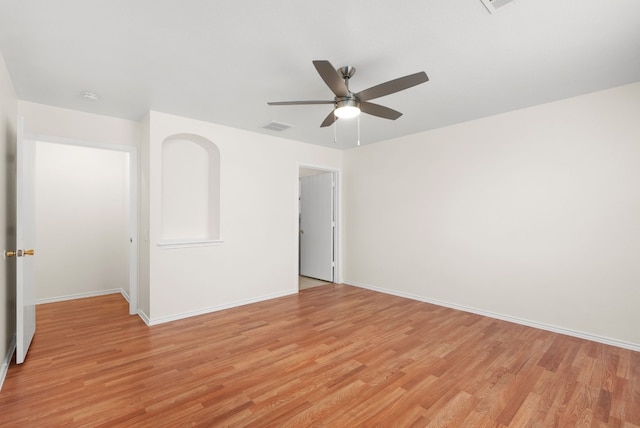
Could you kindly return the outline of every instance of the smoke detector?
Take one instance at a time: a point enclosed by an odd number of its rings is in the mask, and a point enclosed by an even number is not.
[[[500,8],[506,5],[515,1],[516,0],[481,0],[484,5],[490,13],[494,13]]]
[[[95,93],[87,91],[86,91],[82,93],[82,98],[88,101],[95,102],[99,100],[99,98]]]

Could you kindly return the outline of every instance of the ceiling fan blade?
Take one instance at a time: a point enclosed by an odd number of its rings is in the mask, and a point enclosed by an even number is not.
[[[332,125],[337,119],[337,117],[335,115],[333,109],[329,114],[324,120],[320,126],[321,127],[326,127]]]
[[[414,86],[429,81],[428,77],[425,72],[421,72],[395,79],[364,90],[356,94],[356,97],[361,101],[366,101],[388,95]]]
[[[387,107],[380,105],[368,102],[361,102],[360,107],[361,111],[368,114],[386,119],[395,120],[402,116],[402,113]]]
[[[273,102],[269,102],[266,104],[271,105],[306,105],[327,104],[334,104],[335,102],[336,101],[314,100],[311,100],[307,101],[291,101]]]
[[[317,71],[323,80],[336,96],[345,97],[349,95],[349,91],[343,79],[329,61],[323,60],[314,60],[313,63]]]

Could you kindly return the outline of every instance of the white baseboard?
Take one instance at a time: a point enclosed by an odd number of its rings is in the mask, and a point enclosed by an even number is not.
[[[384,288],[347,280],[344,284],[405,298],[441,306],[488,317],[544,330],[579,338],[634,351],[640,352],[640,344],[633,343],[583,332],[556,326],[546,324],[511,316],[456,304],[426,297]]]
[[[254,298],[237,301],[226,304],[209,307],[168,316],[149,319],[144,313],[138,312],[147,325],[151,326],[173,321],[223,310],[263,301],[295,294],[299,291],[296,290],[291,292],[284,292],[267,295]]]
[[[13,339],[4,358],[2,362],[2,366],[0,368],[0,390],[1,390],[9,368],[12,358],[16,348],[16,338],[14,334]]]
[[[116,289],[102,290],[99,291],[82,293],[75,294],[41,299],[36,299],[35,302],[36,305],[59,302],[84,298],[87,298],[101,296],[112,294],[122,294],[124,298],[128,301],[129,297],[127,293],[121,288]]]
[[[149,326],[152,324],[149,317],[143,310],[139,309],[138,311],[138,315],[148,327]]]

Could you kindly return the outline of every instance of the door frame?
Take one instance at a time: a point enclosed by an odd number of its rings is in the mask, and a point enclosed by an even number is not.
[[[91,148],[122,152],[129,154],[129,232],[130,236],[129,263],[129,315],[138,315],[139,308],[138,297],[138,205],[138,151],[137,147],[131,146],[101,143],[85,141],[47,135],[35,134],[34,137],[35,142],[52,143],[87,148]]]
[[[333,178],[334,187],[333,194],[334,220],[335,224],[334,228],[333,251],[334,256],[333,283],[342,283],[342,276],[340,259],[341,251],[341,223],[342,213],[340,189],[341,189],[341,170],[335,168],[311,164],[302,163],[298,163],[296,171],[296,212],[295,223],[297,250],[296,269],[299,275],[300,245],[299,227],[300,213],[300,206],[299,202],[300,188],[300,169],[309,169],[331,173]]]

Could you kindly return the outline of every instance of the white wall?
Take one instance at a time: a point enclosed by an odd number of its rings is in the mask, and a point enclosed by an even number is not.
[[[308,164],[341,169],[343,155],[341,151],[258,134],[151,111],[149,147],[150,291],[148,316],[151,323],[297,292],[298,238],[297,202],[298,182],[298,164]],[[220,237],[225,242],[218,246],[178,249],[162,249],[157,245],[161,240],[161,143],[168,136],[190,132],[212,141],[220,149],[221,181],[221,218]]]
[[[4,254],[4,250],[15,250],[15,165],[16,143],[16,120],[17,102],[14,88],[2,55],[0,52],[0,202],[0,253]],[[12,351],[11,344],[15,336],[15,258],[5,259],[0,255],[0,365],[0,388],[7,368],[7,364],[11,357],[7,352]]]
[[[140,122],[133,121],[77,111],[20,100],[18,100],[18,114],[24,116],[26,121],[34,133],[41,135],[53,136],[82,141],[115,145],[123,145],[137,147],[140,141],[141,126]]]
[[[345,209],[347,221],[345,235],[345,281],[394,293],[555,327],[640,348],[640,221],[640,83],[629,85],[350,150],[345,155]]]
[[[26,122],[35,134],[61,138],[74,141],[123,146],[139,147],[142,128],[142,124],[138,122],[66,109],[19,100],[18,105],[18,114],[24,116]],[[97,285],[86,283],[84,291],[76,286],[70,287],[55,286],[51,289],[46,288],[38,289],[38,298],[43,299],[66,296],[68,292],[77,293],[86,293],[95,292]],[[105,283],[98,286],[104,291],[121,287]],[[113,156],[125,156],[122,152]],[[39,269],[40,274],[44,276],[44,270]],[[64,294],[58,296],[52,295],[59,292]],[[95,257],[103,257],[102,253]],[[41,157],[40,162],[46,162]],[[53,168],[55,163],[49,164]],[[60,181],[65,177],[58,177]]]
[[[41,301],[121,289],[129,293],[129,267],[129,208],[128,153],[116,151],[43,142],[36,142],[36,232],[38,256],[35,270],[36,298]]]

